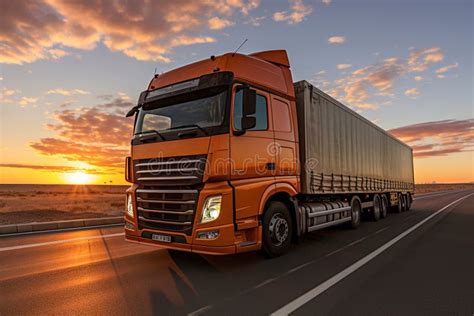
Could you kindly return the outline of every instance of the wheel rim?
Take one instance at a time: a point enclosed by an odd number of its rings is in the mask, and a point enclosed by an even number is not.
[[[277,213],[275,214],[274,214],[270,221],[269,227],[270,237],[272,242],[275,246],[279,246],[283,244],[286,240],[288,238],[289,232],[289,225],[287,221],[281,214]]]

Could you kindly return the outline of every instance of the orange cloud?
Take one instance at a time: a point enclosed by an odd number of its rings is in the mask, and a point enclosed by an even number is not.
[[[407,96],[411,96],[412,97],[416,96],[420,94],[419,90],[416,88],[412,88],[405,90],[404,94]]]
[[[289,24],[296,24],[302,22],[307,16],[311,14],[313,10],[312,6],[304,4],[303,0],[290,0],[290,12],[286,11],[281,11],[273,13],[273,20],[279,22],[285,21]]]
[[[333,36],[328,38],[328,42],[331,44],[341,44],[345,43],[346,39],[344,36]]]
[[[352,67],[352,65],[350,64],[337,64],[337,69],[341,70],[346,69]]]
[[[57,59],[69,54],[66,49],[71,48],[86,50],[94,49],[101,42],[112,51],[119,51],[138,60],[148,60],[166,62],[172,61],[167,55],[175,47],[200,43],[208,43],[214,41],[213,37],[200,35],[199,32],[207,31],[211,26],[215,29],[221,27],[226,19],[221,18],[221,24],[208,25],[208,16],[217,14],[231,16],[236,12],[246,15],[259,5],[259,1],[251,0],[213,1],[209,0],[199,1],[186,0],[176,1],[151,1],[143,0],[90,2],[86,0],[65,1],[57,0],[35,0],[29,1],[19,0],[2,3],[2,26],[0,30],[0,62],[14,64],[30,63],[42,59]]]
[[[473,141],[474,143],[474,119],[468,119],[464,120],[446,120],[422,123],[410,125],[390,130],[390,133],[408,143],[413,148],[415,157],[423,158],[424,157],[443,156],[452,153],[464,152],[474,150]]]
[[[56,122],[52,124],[48,124],[47,128],[57,133],[57,136],[45,138],[33,142],[29,145],[42,155],[59,157],[69,161],[85,163],[90,166],[122,169],[124,157],[129,154],[129,147],[133,121],[124,117],[125,110],[132,107],[132,103],[125,99],[119,97],[107,103],[101,104],[91,107],[81,108],[76,110],[64,109],[55,113],[54,116]]]
[[[224,19],[218,17],[214,17],[210,19],[209,18],[208,24],[210,29],[213,30],[217,30],[221,29],[234,25],[234,22]]]
[[[409,56],[405,59],[395,58],[387,58],[381,62],[369,65],[355,70],[349,75],[334,81],[332,88],[329,92],[334,97],[346,102],[356,108],[363,109],[373,109],[378,108],[368,100],[374,95],[383,96],[389,96],[393,95],[393,89],[395,82],[405,74],[427,70],[432,64],[437,62],[433,55],[442,55],[440,48],[434,47],[410,52]],[[414,96],[420,93],[416,87],[411,89],[406,90],[405,94],[409,96]],[[422,80],[422,76],[416,76],[415,80]],[[371,92],[375,89],[375,93]]]

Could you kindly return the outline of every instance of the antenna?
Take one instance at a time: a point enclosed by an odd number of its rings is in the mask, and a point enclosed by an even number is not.
[[[160,75],[157,75],[157,67],[155,67],[154,72],[154,78],[156,78]]]
[[[232,56],[234,56],[239,50],[248,40],[249,39],[245,39],[240,45],[233,53]]]

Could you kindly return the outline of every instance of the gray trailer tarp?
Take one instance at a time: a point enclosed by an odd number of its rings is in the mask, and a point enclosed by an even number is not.
[[[322,193],[379,192],[400,191],[413,191],[414,187],[413,162],[412,148],[328,95],[305,81],[295,83],[296,100],[298,116],[302,192],[307,194]]]

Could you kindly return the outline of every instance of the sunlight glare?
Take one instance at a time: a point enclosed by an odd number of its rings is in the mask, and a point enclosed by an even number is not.
[[[78,172],[71,173],[67,173],[66,176],[67,182],[73,184],[86,184],[90,182],[92,177],[91,176],[91,175],[81,171],[76,171]]]

